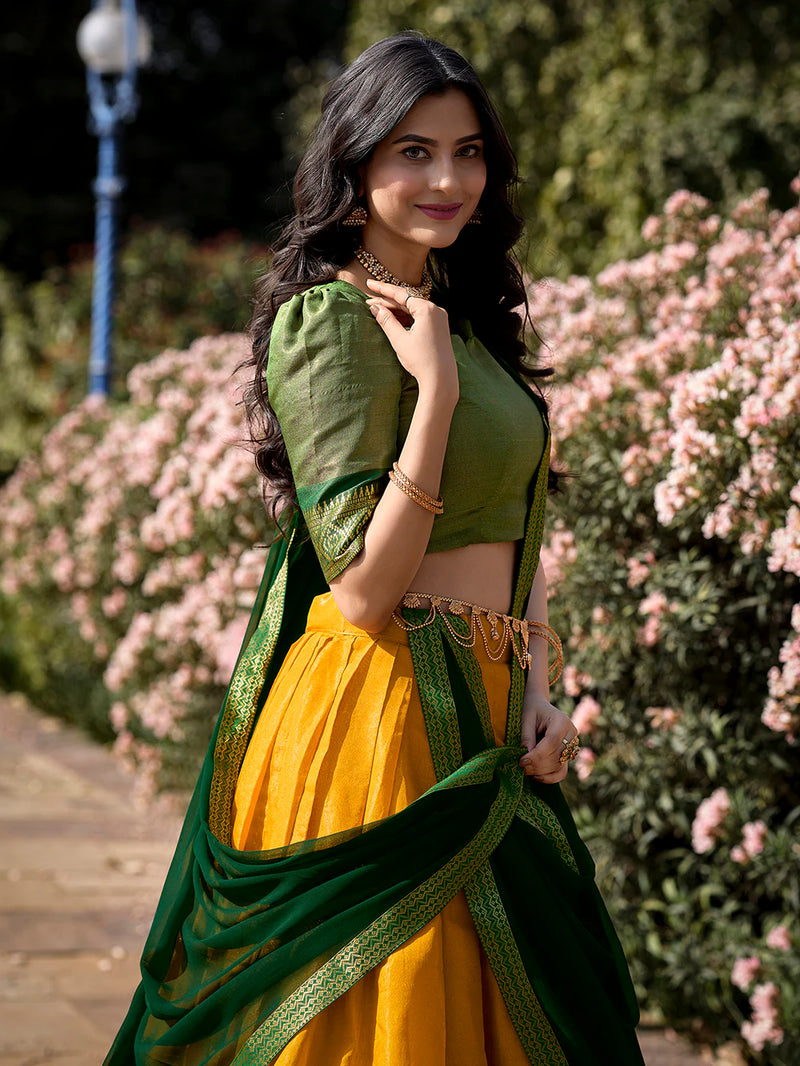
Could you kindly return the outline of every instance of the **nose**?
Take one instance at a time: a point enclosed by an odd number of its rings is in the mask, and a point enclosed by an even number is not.
[[[430,179],[430,188],[438,190],[449,190],[453,188],[458,184],[453,161],[449,158],[443,158],[436,161],[435,165],[431,168]]]

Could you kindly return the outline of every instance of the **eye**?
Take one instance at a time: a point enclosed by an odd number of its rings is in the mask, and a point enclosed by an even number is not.
[[[410,145],[402,150],[402,154],[407,158],[411,160],[420,160],[428,157],[428,151],[419,145]]]
[[[457,152],[457,155],[467,158],[476,158],[482,155],[482,146],[479,144],[468,144],[460,147]]]

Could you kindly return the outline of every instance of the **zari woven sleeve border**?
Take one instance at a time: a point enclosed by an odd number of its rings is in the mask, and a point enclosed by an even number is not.
[[[383,489],[387,472],[397,456],[399,413],[404,371],[358,290],[334,284],[316,286],[290,299],[280,308],[273,327],[267,373],[269,399],[281,427],[297,491],[298,502],[327,582],[337,577],[361,550],[365,531]]]

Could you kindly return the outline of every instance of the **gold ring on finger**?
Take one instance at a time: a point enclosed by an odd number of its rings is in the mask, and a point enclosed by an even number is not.
[[[572,761],[576,758],[581,746],[579,735],[576,734],[572,739],[566,738],[562,741],[563,746],[563,750],[560,755],[559,761],[562,765],[568,761]]]

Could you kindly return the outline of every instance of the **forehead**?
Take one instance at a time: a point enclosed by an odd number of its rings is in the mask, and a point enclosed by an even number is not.
[[[458,89],[453,88],[440,93],[425,96],[416,102],[394,129],[387,140],[391,140],[403,134],[412,133],[431,137],[438,140],[444,137],[455,139],[481,132],[481,124],[476,110],[472,102],[464,92]]]

